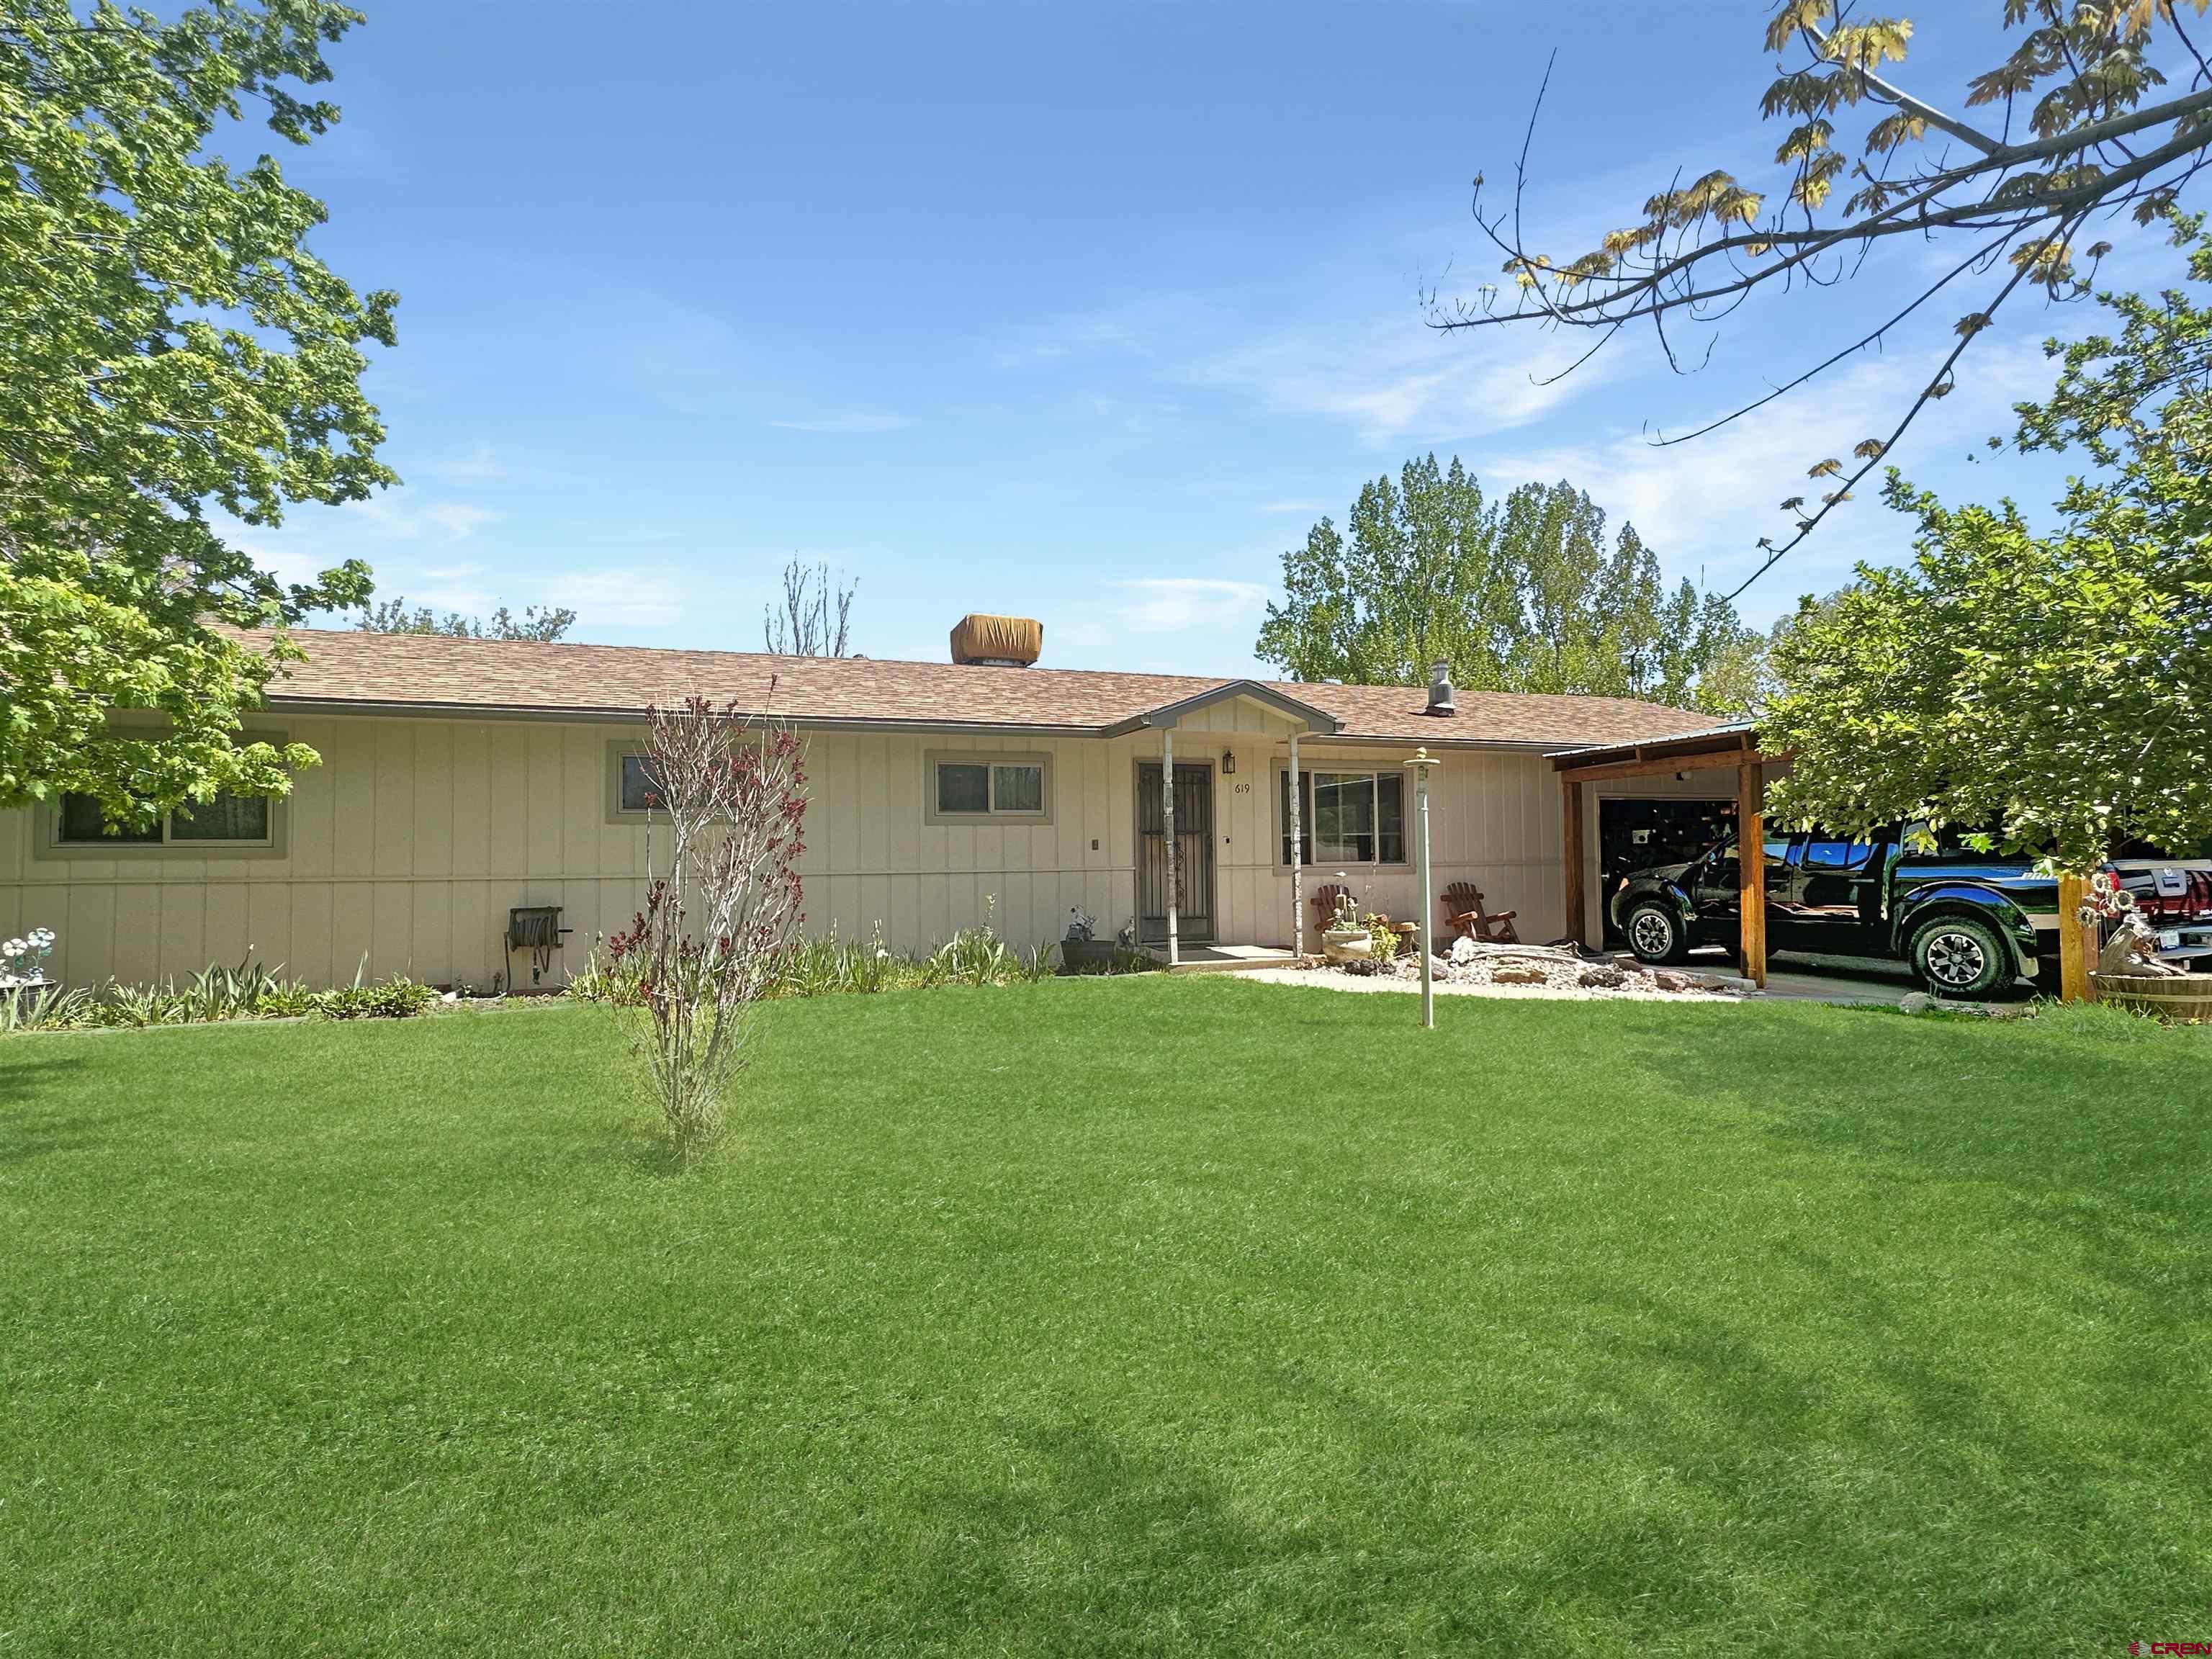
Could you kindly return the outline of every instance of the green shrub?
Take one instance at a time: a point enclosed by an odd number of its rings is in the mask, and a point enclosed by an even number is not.
[[[94,1024],[95,1003],[88,990],[50,985],[34,990],[0,991],[0,1034],[75,1029]]]
[[[51,988],[30,997],[0,999],[0,1033],[88,1028],[137,1028],[261,1018],[401,1018],[422,1012],[440,999],[435,988],[403,975],[374,984],[366,981],[365,963],[352,985],[323,991],[283,977],[281,970],[250,962],[234,967],[214,966],[182,982],[169,978],[148,986],[111,982],[96,989]]]
[[[1376,913],[1367,915],[1363,924],[1370,932],[1372,959],[1380,963],[1387,963],[1394,959],[1400,951],[1402,941],[1387,915]]]
[[[842,939],[836,935],[796,939],[780,958],[767,994],[775,998],[871,994],[950,985],[1000,985],[1042,980],[1055,972],[1055,945],[1021,951],[998,936],[992,921],[996,899],[988,896],[984,924],[959,931],[925,957],[889,950],[878,921],[864,940]],[[567,994],[579,1000],[623,1006],[640,1003],[635,970],[608,951],[602,939],[568,983]],[[1114,972],[1156,965],[1142,952],[1117,953]]]
[[[356,984],[314,994],[314,1012],[331,1019],[346,1019],[373,1018],[398,1018],[420,1014],[438,1001],[441,994],[432,987],[401,975],[377,984]]]
[[[617,957],[608,949],[604,935],[599,935],[582,967],[570,977],[565,988],[567,994],[581,1000],[624,1007],[641,1006],[643,1000],[635,967]]]

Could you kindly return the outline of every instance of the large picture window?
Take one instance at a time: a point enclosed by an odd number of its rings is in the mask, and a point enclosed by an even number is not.
[[[926,757],[925,821],[939,824],[979,822],[1048,823],[1050,819],[1050,757],[1042,754],[973,754],[932,753]]]
[[[64,794],[55,817],[55,842],[59,847],[82,848],[179,845],[264,847],[270,846],[272,805],[269,798],[219,792],[210,801],[180,805],[149,829],[121,828],[109,834],[107,820],[96,799],[82,794]]]
[[[1401,772],[1301,770],[1300,776],[1301,862],[1306,866],[1391,865],[1406,862],[1404,825],[1404,778]],[[1286,769],[1278,773],[1279,862],[1286,866],[1291,862],[1289,773]]]

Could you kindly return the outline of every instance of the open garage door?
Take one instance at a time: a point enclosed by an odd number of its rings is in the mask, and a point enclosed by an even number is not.
[[[1608,900],[1628,872],[1656,866],[1680,862],[1694,858],[1734,826],[1736,805],[1733,799],[1668,798],[1601,798],[1598,803],[1601,896]],[[1611,946],[1620,944],[1608,915],[1605,922],[1605,942]]]

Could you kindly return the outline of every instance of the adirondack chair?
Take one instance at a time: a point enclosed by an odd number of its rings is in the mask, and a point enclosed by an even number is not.
[[[1341,884],[1327,883],[1317,889],[1310,901],[1315,914],[1316,934],[1326,933],[1334,924],[1338,897],[1346,890]]]
[[[1520,943],[1514,922],[1517,911],[1487,913],[1484,908],[1484,894],[1469,882],[1455,882],[1447,887],[1441,901],[1447,921],[1455,935],[1472,939],[1480,943]]]

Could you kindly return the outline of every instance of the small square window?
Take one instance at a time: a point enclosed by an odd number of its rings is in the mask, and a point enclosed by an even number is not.
[[[982,764],[945,763],[937,768],[937,811],[947,814],[985,814],[989,811],[988,788],[989,768]]]
[[[648,768],[649,756],[625,752],[620,758],[620,795],[619,810],[624,812],[647,812],[659,805]]]
[[[993,769],[993,811],[1002,813],[1036,813],[1043,811],[1043,773],[1042,766],[1032,764],[995,765]]]

